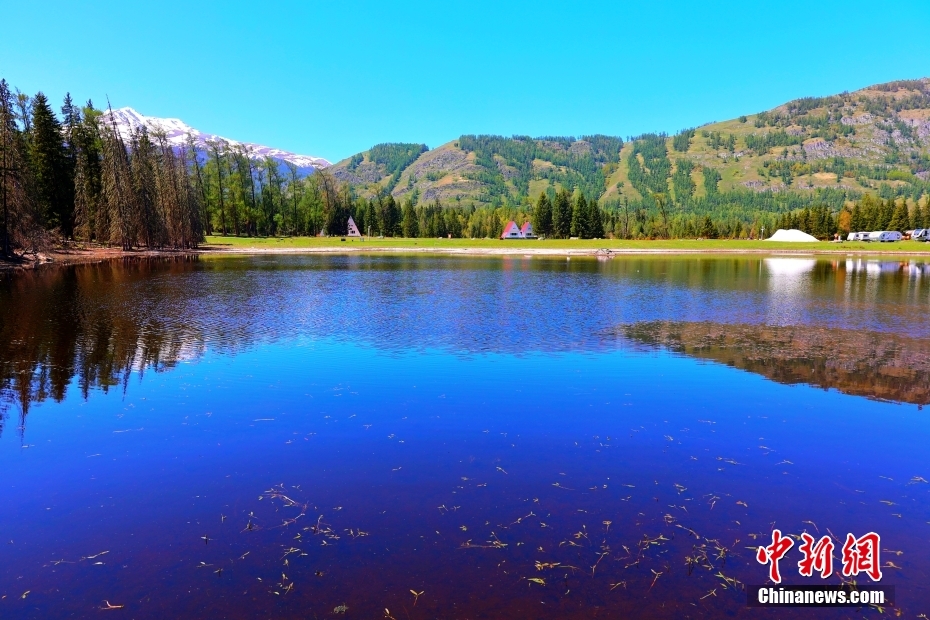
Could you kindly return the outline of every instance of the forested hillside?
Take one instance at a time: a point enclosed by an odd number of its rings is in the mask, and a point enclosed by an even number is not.
[[[867,195],[886,205],[875,212],[892,212],[904,203],[911,224],[922,224],[921,210],[930,191],[930,79],[893,82],[830,97],[798,99],[771,110],[668,135],[648,134],[625,140],[603,136],[530,138],[526,136],[465,136],[430,151],[425,149],[402,170],[395,166],[389,170],[371,158],[375,149],[338,163],[331,169],[337,178],[352,185],[358,196],[371,197],[387,193],[397,200],[464,208],[489,208],[524,214],[533,211],[543,193],[552,204],[562,189],[596,202],[606,214],[607,232],[625,236],[741,236],[761,234],[761,227],[795,224],[824,238],[850,225],[853,205]],[[891,217],[875,219],[876,227],[890,227]],[[402,148],[410,145],[379,145],[378,149]],[[365,174],[352,174],[353,167],[364,169]],[[620,230],[612,230],[610,223],[620,223]]]
[[[425,145],[383,144],[335,165],[331,170],[336,178],[351,184],[360,195],[374,196],[387,190],[399,201],[448,203],[458,205],[516,205],[545,191],[556,191],[561,188],[577,189],[587,195],[598,196],[603,193],[607,176],[618,167],[623,140],[617,137],[601,136],[531,138],[525,135],[512,137],[463,135],[457,140],[428,152]],[[415,145],[422,149],[414,154]]]

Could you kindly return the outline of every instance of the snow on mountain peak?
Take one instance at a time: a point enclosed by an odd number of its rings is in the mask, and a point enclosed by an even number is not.
[[[281,161],[290,162],[306,173],[310,168],[319,169],[328,167],[332,164],[324,158],[298,154],[253,143],[243,143],[216,135],[203,133],[191,127],[179,119],[173,118],[161,118],[145,116],[130,107],[124,107],[111,111],[106,111],[101,118],[101,123],[114,124],[126,139],[132,131],[144,126],[149,131],[161,131],[165,133],[169,144],[178,147],[186,147],[189,135],[193,137],[195,146],[201,150],[207,150],[209,141],[222,141],[234,148],[241,145],[246,148],[254,159],[269,157]]]

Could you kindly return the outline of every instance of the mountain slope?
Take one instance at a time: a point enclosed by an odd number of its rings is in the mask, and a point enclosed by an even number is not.
[[[505,201],[513,202],[530,195],[537,195],[548,188],[578,187],[587,193],[598,195],[603,192],[606,176],[616,168],[622,143],[620,138],[605,136],[531,138],[527,136],[512,137],[463,135],[457,140],[445,144],[431,151],[425,150],[399,171],[389,171],[371,155],[377,150],[399,145],[381,145],[334,165],[332,171],[336,177],[355,186],[359,193],[370,196],[380,191],[389,191],[396,199],[461,204],[493,204]]]
[[[605,136],[588,136],[580,139],[483,136],[465,136],[410,159],[403,169],[388,169],[365,152],[333,165],[332,172],[366,198],[385,191],[400,199],[456,205],[511,204],[534,202],[541,192],[562,187],[577,188],[606,205],[633,202],[650,210],[654,193],[664,193],[675,205],[701,212],[729,202],[733,209],[781,211],[824,199],[835,208],[864,192],[917,197],[930,190],[930,78],[875,85],[852,93],[791,101],[771,110],[680,132],[674,136],[651,133],[627,142]]]
[[[673,163],[672,177],[677,170],[677,161],[690,162],[696,197],[706,196],[703,170],[711,169],[720,174],[719,192],[748,189],[757,192],[809,191],[824,188],[853,192],[880,190],[884,193],[907,193],[908,186],[922,188],[930,169],[930,78],[877,85],[851,93],[819,98],[804,98],[787,103],[768,111],[683,132],[665,139],[668,159]],[[643,197],[643,189],[629,175],[630,145],[622,156],[624,163],[610,178],[603,199],[623,197],[633,200]],[[669,191],[674,194],[674,183],[670,180]]]
[[[142,115],[129,106],[115,110],[104,112],[100,119],[100,123],[114,124],[125,138],[133,131],[143,126],[149,131],[163,131],[166,135],[169,144],[181,148],[186,148],[189,135],[193,136],[195,145],[199,150],[206,151],[210,141],[221,141],[233,148],[241,146],[249,151],[253,159],[270,157],[280,162],[288,162],[294,164],[303,173],[308,173],[314,170],[329,167],[330,162],[320,157],[301,155],[253,143],[242,143],[213,134],[207,134],[189,126],[179,119],[150,117]]]

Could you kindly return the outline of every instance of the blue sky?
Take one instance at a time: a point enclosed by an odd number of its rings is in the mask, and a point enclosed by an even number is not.
[[[368,2],[193,2],[189,1],[76,3],[53,1],[4,3],[0,58],[0,75],[30,95],[41,89],[57,103],[68,90],[77,100],[133,107],[146,115],[177,117],[200,130],[337,160],[385,141],[425,142],[432,148],[466,133],[573,135],[596,133],[626,136],[654,130],[670,131],[766,109],[800,96],[831,94],[893,79],[930,76],[930,1],[894,0],[885,3],[825,0],[765,2],[693,2],[654,0],[650,2]]]

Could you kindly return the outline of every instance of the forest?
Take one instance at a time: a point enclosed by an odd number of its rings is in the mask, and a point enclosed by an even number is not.
[[[532,221],[537,235],[550,238],[757,238],[778,228],[797,228],[825,240],[852,230],[902,230],[930,227],[929,184],[906,169],[863,164],[839,156],[815,159],[780,157],[763,160],[758,176],[792,181],[803,175],[831,173],[840,178],[884,179],[875,195],[828,187],[776,192],[739,188],[720,191],[721,173],[712,166],[696,164],[682,154],[699,138],[715,149],[733,149],[733,134],[686,129],[671,138],[659,133],[629,138],[625,162],[619,160],[624,140],[602,135],[540,138],[462,135],[456,146],[473,154],[478,172],[468,173],[482,183],[482,201],[419,201],[417,191],[400,201],[390,192],[404,170],[429,149],[423,143],[379,144],[370,150],[367,157],[387,171],[389,183],[365,198],[325,169],[301,177],[294,165],[257,157],[243,146],[214,141],[200,148],[190,139],[186,148],[169,145],[164,135],[140,129],[125,136],[91,100],[79,106],[66,94],[57,113],[45,94],[26,95],[0,79],[0,256],[20,257],[65,244],[96,244],[124,249],[195,249],[209,236],[257,236],[346,235],[349,216],[364,234],[389,237],[498,237],[508,221]],[[827,106],[824,115],[800,119],[818,131],[843,132],[833,98],[792,101],[783,113],[758,113],[753,124],[768,131],[746,137],[747,148],[761,151],[795,144],[797,138],[785,131],[790,117]],[[607,179],[624,162],[639,199],[621,194],[606,198]],[[882,106],[919,106],[928,102],[889,99]],[[547,179],[545,189],[530,196],[530,182]],[[920,169],[923,159],[909,155],[911,169]],[[363,156],[355,156],[348,165],[359,165]]]

